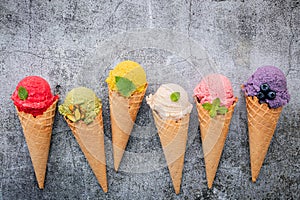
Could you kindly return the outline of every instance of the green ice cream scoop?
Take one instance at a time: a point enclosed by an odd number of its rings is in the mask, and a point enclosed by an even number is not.
[[[70,120],[74,122],[76,122],[82,119],[84,123],[88,124],[94,121],[95,117],[99,114],[100,111],[102,106],[101,99],[99,99],[93,91],[93,90],[83,87],[79,87],[71,90],[67,95],[62,105],[60,105],[58,109],[60,113],[61,114],[65,116]]]

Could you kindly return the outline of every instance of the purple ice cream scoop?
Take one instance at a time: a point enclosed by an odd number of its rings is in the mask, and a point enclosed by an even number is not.
[[[265,66],[258,68],[255,72],[248,80],[244,85],[243,90],[247,96],[257,96],[261,103],[268,103],[270,108],[277,108],[282,106],[288,103],[290,99],[290,95],[288,93],[287,88],[287,84],[285,76],[281,70],[276,67],[272,66]]]

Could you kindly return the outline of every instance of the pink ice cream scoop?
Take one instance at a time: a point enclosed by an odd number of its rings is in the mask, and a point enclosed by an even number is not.
[[[194,94],[198,99],[201,104],[206,103],[212,103],[213,99],[219,98],[222,106],[226,106],[228,109],[236,100],[236,98],[234,97],[231,83],[228,78],[220,74],[210,74],[202,79],[200,83],[196,86],[194,90]]]

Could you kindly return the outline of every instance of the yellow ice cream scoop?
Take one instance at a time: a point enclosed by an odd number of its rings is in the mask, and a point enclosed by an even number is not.
[[[145,90],[147,81],[146,78],[146,74],[143,68],[137,63],[133,61],[128,60],[126,61],[120,62],[114,69],[110,71],[109,75],[106,81],[110,90],[119,92],[122,96],[128,97],[133,93],[137,91],[137,92],[141,92]]]

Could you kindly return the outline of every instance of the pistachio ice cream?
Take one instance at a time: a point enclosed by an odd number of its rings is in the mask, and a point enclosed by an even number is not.
[[[60,114],[61,114],[65,116],[73,122],[76,122],[80,120],[87,124],[91,123],[99,113],[102,106],[101,100],[100,100],[92,90],[85,87],[80,87],[72,89],[68,94],[67,94],[63,104],[58,107]]]

